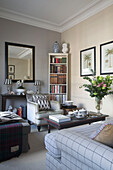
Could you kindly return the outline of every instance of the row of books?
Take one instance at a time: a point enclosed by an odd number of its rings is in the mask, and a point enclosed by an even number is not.
[[[61,66],[55,65],[50,65],[50,73],[66,73],[66,65],[59,65]]]
[[[63,86],[59,85],[50,85],[50,93],[66,93],[66,86],[64,84]]]
[[[56,75],[58,74],[51,74],[50,77],[50,84],[66,84],[66,74]]]
[[[50,59],[50,63],[66,63],[66,58],[64,57],[57,57],[51,56]]]
[[[66,100],[66,95],[63,95],[59,94],[61,95],[56,94],[58,95],[52,94],[49,95],[49,100],[59,101],[57,102],[64,104]]]

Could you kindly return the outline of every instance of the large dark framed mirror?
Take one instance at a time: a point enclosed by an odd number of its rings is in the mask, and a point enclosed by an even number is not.
[[[24,82],[34,82],[35,80],[35,47],[30,45],[18,44],[17,43],[5,42],[5,78],[9,78],[12,79],[13,82],[15,82],[19,80],[24,80]]]

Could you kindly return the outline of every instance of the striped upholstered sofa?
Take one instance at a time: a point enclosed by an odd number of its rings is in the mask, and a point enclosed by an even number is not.
[[[95,124],[87,125],[71,128],[65,129],[48,134],[45,137],[45,144],[46,148],[48,151],[46,154],[46,169],[49,170],[113,170],[113,150],[112,148],[105,145],[94,140],[93,140],[89,137],[95,129],[100,126],[100,122]]]

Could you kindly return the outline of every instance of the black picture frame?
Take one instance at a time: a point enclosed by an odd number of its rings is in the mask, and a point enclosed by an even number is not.
[[[8,65],[8,70],[9,74],[14,74],[15,72],[15,65]]]
[[[32,69],[32,74],[31,72],[32,76],[32,80],[31,78],[30,80],[28,76],[27,79],[24,80],[25,83],[31,83],[35,82],[35,46],[23,44],[14,43],[10,42],[5,42],[5,79],[7,79],[9,74],[10,74],[8,71],[8,64],[9,66],[8,60],[10,52],[9,48],[12,47],[18,48],[16,47],[28,48],[32,50],[32,63],[31,61],[32,65],[31,67]],[[15,70],[14,80],[13,78],[12,81],[12,82],[16,82],[22,78],[15,79],[17,71]],[[16,67],[15,68],[16,70]],[[21,67],[20,68],[21,70]]]
[[[96,47],[94,46],[95,47],[88,48],[80,51],[80,76],[91,76],[95,74],[96,74]],[[92,69],[94,73],[91,72]]]
[[[111,42],[105,42],[107,43],[100,44],[100,74],[103,75],[109,74],[113,74],[113,41],[109,41]]]
[[[9,79],[13,80],[15,78],[15,74],[9,74],[8,77]]]

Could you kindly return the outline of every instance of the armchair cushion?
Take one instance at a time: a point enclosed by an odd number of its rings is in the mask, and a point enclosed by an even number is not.
[[[36,112],[35,118],[38,119],[46,118],[50,116],[48,115],[61,114],[62,114],[62,110],[61,109],[59,110],[54,110],[44,111]]]
[[[41,111],[50,110],[51,106],[47,96],[45,95],[40,95],[36,94],[38,95],[33,95],[32,97],[32,101],[38,103],[39,107],[39,111]]]

